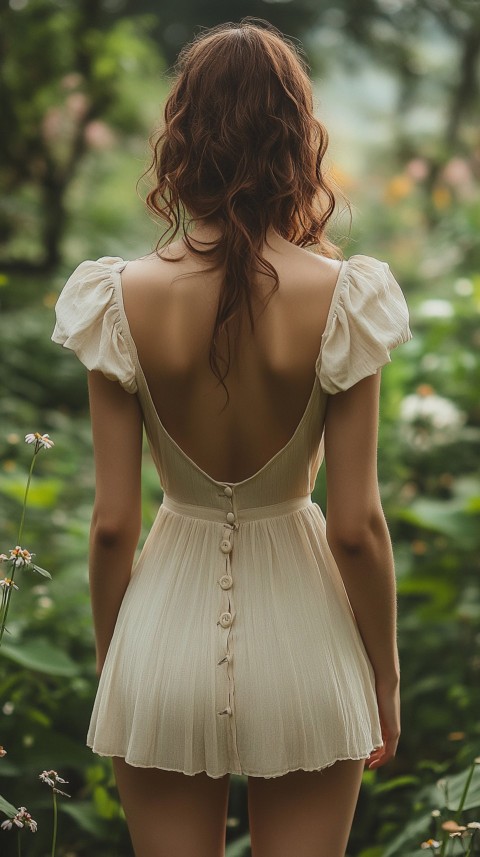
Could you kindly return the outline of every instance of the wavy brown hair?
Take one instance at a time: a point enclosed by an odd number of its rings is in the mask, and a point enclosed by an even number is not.
[[[253,331],[252,293],[255,286],[255,274],[264,273],[274,280],[268,299],[279,286],[277,270],[261,256],[268,227],[273,227],[282,237],[299,246],[308,246],[330,258],[342,258],[342,252],[325,236],[325,228],[336,207],[333,185],[325,176],[322,162],[328,143],[327,129],[313,116],[313,98],[308,66],[299,49],[276,28],[261,19],[245,18],[238,23],[226,23],[202,32],[182,49],[175,64],[172,88],[165,104],[163,129],[149,140],[154,154],[148,172],[153,174],[155,184],[145,199],[149,209],[168,223],[156,246],[157,255],[165,235],[171,243],[179,232],[191,252],[213,262],[207,271],[221,269],[223,276],[209,356],[210,367],[229,395],[224,381],[231,363],[230,323],[246,307]],[[212,242],[202,242],[202,249],[192,244],[187,227],[198,220],[220,225],[220,238]],[[219,355],[218,343],[222,331],[226,333],[227,359]]]

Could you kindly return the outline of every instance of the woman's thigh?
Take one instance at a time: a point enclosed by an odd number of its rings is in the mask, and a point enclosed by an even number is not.
[[[351,828],[365,764],[364,759],[339,761],[333,765],[320,771],[295,771],[273,778],[248,777],[248,810],[253,857],[344,857]]]
[[[116,782],[136,857],[223,857],[225,850],[225,837],[230,775],[214,779],[202,773],[191,776],[182,773],[150,768],[133,767],[122,758],[115,756],[112,760]]]

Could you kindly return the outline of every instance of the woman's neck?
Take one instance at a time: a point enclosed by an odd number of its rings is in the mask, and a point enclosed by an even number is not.
[[[192,226],[188,231],[188,237],[194,242],[208,242],[218,240],[222,233],[222,227],[220,222],[208,222],[201,219],[194,222]],[[285,241],[275,230],[272,226],[268,226],[266,234],[266,240],[271,246],[273,242],[277,243]]]

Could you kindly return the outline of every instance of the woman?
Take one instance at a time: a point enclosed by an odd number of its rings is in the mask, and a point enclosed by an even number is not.
[[[208,30],[181,51],[176,78],[165,107],[165,127],[154,147],[155,186],[146,201],[167,222],[168,240],[162,249],[129,263],[116,256],[81,263],[59,296],[54,340],[75,351],[88,369],[96,472],[96,493],[90,540],[90,578],[99,683],[87,741],[94,752],[111,757],[136,857],[216,857],[223,854],[230,773],[248,774],[248,804],[253,857],[340,857],[345,851],[364,768],[376,769],[395,756],[399,734],[399,667],[396,643],[394,570],[391,543],[379,496],[376,467],[380,367],[390,361],[389,350],[411,338],[406,301],[387,264],[362,254],[346,260],[324,234],[335,200],[322,169],[328,134],[313,116],[311,85],[304,62],[292,44],[266,23],[248,19]],[[165,494],[139,559],[134,563],[141,518],[140,468],[143,424]],[[325,450],[329,512],[326,520],[311,495]]]

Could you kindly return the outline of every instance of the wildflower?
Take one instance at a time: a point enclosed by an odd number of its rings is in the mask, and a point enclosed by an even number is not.
[[[467,823],[467,828],[476,829],[480,829],[480,822],[474,822],[476,821]]]
[[[36,432],[34,433],[30,433],[25,436],[25,442],[29,444],[35,443],[35,451],[37,451],[41,448],[49,449],[55,444],[48,434],[41,435],[40,433]]]
[[[0,746],[0,758],[4,757],[7,753],[7,752],[1,744]]]
[[[17,545],[14,549],[10,549],[10,556],[9,560],[15,563],[16,567],[20,567],[32,564],[32,557],[36,555],[30,553],[27,549],[23,549],[21,546]]]
[[[14,582],[11,578],[6,577],[2,580],[0,580],[0,586],[5,587],[3,588],[7,589],[12,587],[18,590],[19,588]]]
[[[53,770],[48,771],[43,771],[39,776],[40,780],[44,782],[52,788],[53,792],[64,795],[64,796],[71,797],[67,793],[62,791],[56,787],[58,783],[67,783],[69,782],[59,776],[57,772]]]
[[[434,299],[428,299],[423,301],[418,308],[418,311],[421,316],[428,319],[435,318],[447,319],[454,316],[454,308],[450,301],[442,299],[432,298]]]
[[[432,848],[437,848],[440,846],[440,842],[436,840],[432,839],[428,839],[427,841],[422,842],[420,847],[423,849]]]
[[[464,412],[460,411],[452,401],[438,395],[427,385],[420,385],[415,393],[406,396],[403,400],[400,407],[400,417],[403,427],[405,438],[410,445],[419,449],[425,449],[451,442],[457,439],[466,419]]]
[[[440,810],[438,809],[433,809],[431,813],[432,817],[439,817],[441,814]]]
[[[26,807],[21,806],[14,817],[6,819],[0,826],[4,830],[11,829],[14,824],[19,828],[28,827],[32,832],[36,832],[38,827],[37,823],[26,809]]]
[[[450,831],[456,833],[460,833],[466,830],[466,826],[460,826],[456,821],[452,820],[448,820],[443,822],[441,826],[443,830]]]

